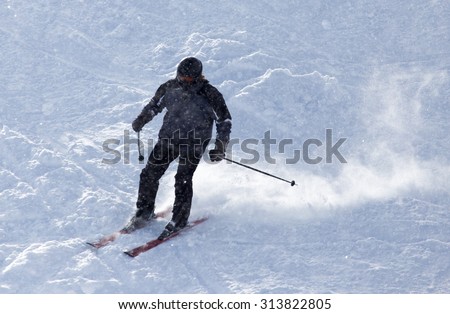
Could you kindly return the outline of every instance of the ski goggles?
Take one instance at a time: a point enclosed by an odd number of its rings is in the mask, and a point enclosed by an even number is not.
[[[178,81],[188,83],[193,83],[196,79],[192,77],[188,76],[184,76],[178,75],[177,76]]]

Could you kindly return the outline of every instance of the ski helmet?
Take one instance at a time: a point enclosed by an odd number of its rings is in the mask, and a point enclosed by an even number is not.
[[[177,71],[177,76],[180,76],[191,77],[195,79],[199,78],[202,74],[202,65],[201,61],[196,58],[192,57],[188,57],[188,58],[183,59],[178,66]]]

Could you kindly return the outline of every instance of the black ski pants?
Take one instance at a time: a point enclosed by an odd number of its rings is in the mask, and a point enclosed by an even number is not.
[[[208,144],[207,142],[195,145],[188,143],[177,143],[168,139],[160,139],[155,146],[150,154],[147,164],[140,174],[140,179],[137,204],[137,211],[136,215],[148,217],[154,212],[155,200],[159,186],[159,181],[169,166],[175,159],[179,158],[177,172],[175,176],[175,199],[172,214],[173,212],[172,220],[177,224],[187,223],[190,213],[193,194],[193,186],[192,179],[195,171]]]

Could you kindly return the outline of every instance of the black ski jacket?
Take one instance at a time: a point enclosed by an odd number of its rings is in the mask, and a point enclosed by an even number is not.
[[[148,123],[156,115],[166,109],[167,111],[164,117],[163,124],[159,133],[159,138],[175,140],[182,139],[193,139],[197,142],[205,143],[211,139],[213,123],[216,122],[216,138],[226,145],[229,141],[232,123],[231,122],[231,116],[221,93],[205,79],[199,81],[193,84],[188,84],[180,82],[176,79],[171,79],[160,86],[151,100],[144,108],[138,117],[143,119],[144,123]]]

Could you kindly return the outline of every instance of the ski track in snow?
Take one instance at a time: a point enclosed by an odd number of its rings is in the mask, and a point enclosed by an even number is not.
[[[71,3],[40,0],[31,3],[8,1],[0,6],[0,70],[0,293],[450,293],[450,152],[448,131],[450,90],[449,65],[450,10],[448,1],[349,1],[341,4],[314,0],[295,3],[263,1],[213,3],[165,1],[138,3]],[[240,167],[223,162],[214,166],[203,161],[195,175],[192,217],[210,216],[206,223],[132,260],[122,252],[157,236],[165,225],[164,219],[95,252],[84,243],[121,228],[133,213],[140,171],[135,136],[129,125],[160,84],[173,76],[178,62],[184,57],[194,55],[203,61],[206,76],[224,95],[233,117],[233,144],[228,155],[237,160],[250,160],[258,153],[259,161],[251,166],[297,182],[294,187]],[[333,144],[340,138],[346,139],[340,150],[347,163],[326,163],[326,129],[332,129]],[[157,204],[164,209],[173,201],[174,164],[161,181]],[[141,135],[146,156],[162,122],[162,114],[145,127]],[[309,139],[318,139],[323,145],[310,145],[309,156],[324,158],[318,165],[305,163],[302,144]],[[262,158],[267,155],[262,140],[267,131],[278,143],[269,147],[276,164]],[[281,139],[291,140],[282,153],[278,145]],[[257,140],[258,145],[240,146],[245,139]],[[120,153],[120,158],[104,148],[105,143]],[[289,162],[299,149],[301,158],[294,163]]]

